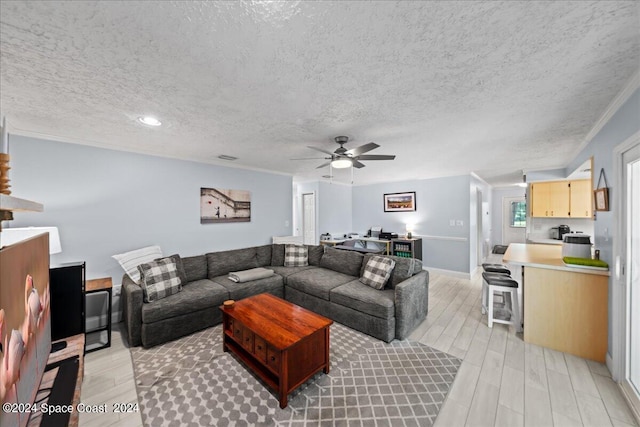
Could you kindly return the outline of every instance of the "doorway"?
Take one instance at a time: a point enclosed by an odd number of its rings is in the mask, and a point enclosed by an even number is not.
[[[613,332],[614,342],[613,348],[619,352],[614,357],[613,375],[619,383],[636,416],[640,419],[640,132],[627,142],[616,148],[615,154],[617,182],[620,193],[616,201],[618,228],[614,255],[615,265],[613,275],[613,308],[618,310],[619,317],[614,320]]]
[[[526,202],[524,197],[503,197],[503,204],[502,227],[502,245],[507,246],[511,243],[525,243],[526,237]]]
[[[317,244],[316,239],[315,222],[316,224],[315,205],[315,197],[314,193],[302,193],[302,212],[303,216],[302,220],[303,228],[303,243],[309,245],[313,245]]]

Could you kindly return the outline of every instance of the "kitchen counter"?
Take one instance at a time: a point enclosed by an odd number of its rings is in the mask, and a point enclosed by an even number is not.
[[[562,246],[537,244],[510,244],[503,257],[505,263],[522,266],[522,286],[524,333],[523,341],[604,363],[607,349],[608,321],[608,281],[609,271],[576,266],[568,267],[562,260]]]
[[[583,266],[570,266],[564,263],[562,259],[562,246],[543,244],[510,244],[503,257],[503,262],[526,266],[565,271],[606,276],[610,275],[609,271],[600,269]]]
[[[527,239],[527,243],[532,244],[540,244],[553,245],[557,245],[561,246],[563,242],[562,240],[547,238],[540,238],[532,237],[534,238],[529,238]]]

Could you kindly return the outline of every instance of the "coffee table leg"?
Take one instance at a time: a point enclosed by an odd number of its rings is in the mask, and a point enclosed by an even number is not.
[[[288,352],[282,350],[280,360],[280,383],[279,398],[280,408],[283,409],[287,406],[288,402]]]
[[[329,347],[330,339],[330,327],[326,327],[325,330],[325,365],[323,371],[326,374],[328,374],[330,370],[329,350],[330,346]]]

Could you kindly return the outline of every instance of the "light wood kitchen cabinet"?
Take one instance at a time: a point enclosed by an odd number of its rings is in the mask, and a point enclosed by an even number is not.
[[[552,181],[548,182],[540,182],[531,184],[531,200],[532,207],[531,212],[531,216],[536,217],[569,217],[570,201],[570,189],[568,181]]]
[[[570,181],[570,214],[571,218],[592,218],[592,201],[591,180],[587,179],[583,180]]]
[[[591,203],[591,180],[587,180],[538,182],[532,183],[530,188],[531,208],[530,213],[532,217],[584,218],[589,218],[592,216]]]

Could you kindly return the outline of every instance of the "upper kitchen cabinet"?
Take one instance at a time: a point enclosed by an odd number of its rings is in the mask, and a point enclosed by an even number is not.
[[[569,217],[570,203],[570,189],[568,181],[551,181],[549,182],[540,182],[531,184],[531,216],[536,217]]]
[[[570,181],[570,218],[592,218],[593,213],[592,210],[592,200],[591,179]]]
[[[591,218],[592,214],[591,201],[591,180],[586,179],[584,180],[558,181],[540,182],[532,183],[530,188],[531,208],[530,212],[532,217],[584,218]]]

